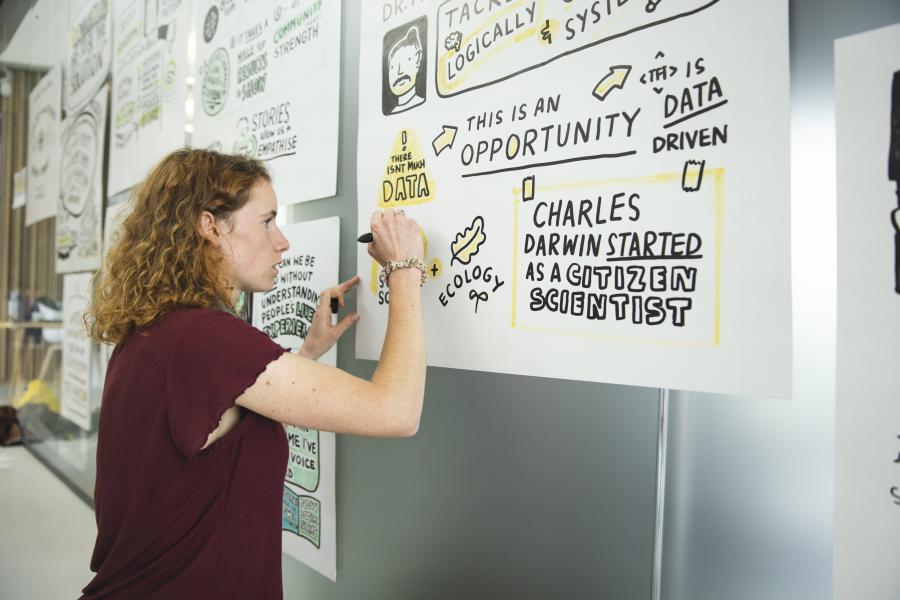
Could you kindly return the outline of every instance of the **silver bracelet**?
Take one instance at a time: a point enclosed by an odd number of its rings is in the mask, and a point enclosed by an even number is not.
[[[414,257],[399,261],[390,261],[382,267],[379,276],[379,280],[381,284],[386,285],[389,275],[396,270],[407,268],[417,268],[421,273],[421,280],[420,285],[424,284],[427,278],[424,262],[419,258]]]

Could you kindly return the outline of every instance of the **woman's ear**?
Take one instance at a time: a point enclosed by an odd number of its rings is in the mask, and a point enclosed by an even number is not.
[[[218,245],[220,236],[220,232],[218,228],[217,221],[214,215],[208,211],[203,211],[198,218],[197,226],[197,230],[199,234],[213,244]]]

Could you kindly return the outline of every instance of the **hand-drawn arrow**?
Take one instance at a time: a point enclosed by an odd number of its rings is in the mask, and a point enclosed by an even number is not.
[[[610,67],[609,73],[598,82],[593,91],[593,95],[600,100],[603,101],[612,89],[618,88],[622,90],[632,67],[628,65],[619,65]]]
[[[433,148],[436,156],[440,154],[446,148],[452,148],[457,131],[457,127],[443,125],[443,131],[432,141]]]

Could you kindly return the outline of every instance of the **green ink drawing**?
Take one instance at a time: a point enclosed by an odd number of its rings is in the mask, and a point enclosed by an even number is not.
[[[289,446],[289,461],[285,479],[289,482],[300,487],[309,492],[315,492],[318,488],[320,477],[320,443],[318,430],[289,426],[287,431]]]
[[[293,533],[310,541],[316,548],[320,548],[321,526],[321,504],[315,497],[298,495],[285,485],[283,489],[282,530]]]
[[[223,48],[219,48],[212,53],[204,64],[202,77],[201,102],[204,112],[210,116],[218,115],[225,105],[228,93],[229,71],[229,59],[227,51]]]

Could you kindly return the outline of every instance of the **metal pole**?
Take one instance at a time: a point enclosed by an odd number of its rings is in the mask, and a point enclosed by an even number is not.
[[[662,561],[665,500],[666,471],[667,455],[667,444],[669,389],[660,387],[658,398],[657,464],[655,529],[654,527],[654,548],[652,568],[652,579],[651,596],[652,600],[661,600]]]

